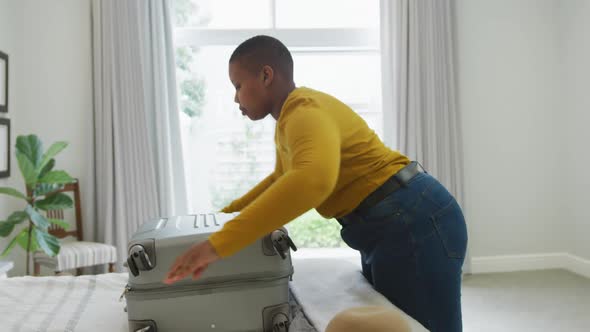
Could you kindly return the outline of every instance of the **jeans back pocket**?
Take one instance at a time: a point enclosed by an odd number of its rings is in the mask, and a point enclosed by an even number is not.
[[[464,259],[467,245],[467,232],[463,214],[455,199],[452,199],[447,205],[431,216],[436,232],[440,239],[445,249],[447,256],[451,258]]]

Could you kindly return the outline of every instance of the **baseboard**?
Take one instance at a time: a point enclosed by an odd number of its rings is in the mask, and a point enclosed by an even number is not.
[[[480,273],[507,272],[561,268],[564,258],[564,254],[560,253],[549,253],[545,254],[510,255],[496,256],[474,257],[473,256],[471,268],[473,274]]]
[[[498,256],[473,257],[471,263],[471,273],[475,274],[480,273],[507,272],[537,270],[552,269],[556,269],[560,268],[565,269],[582,276],[590,278],[590,261],[568,253],[547,253],[543,254],[511,255]]]

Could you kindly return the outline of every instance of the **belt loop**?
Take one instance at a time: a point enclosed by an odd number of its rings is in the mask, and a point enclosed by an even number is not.
[[[428,173],[425,169],[420,163],[421,162],[416,161],[417,164],[421,167],[424,172],[424,173],[428,174]]]
[[[407,187],[407,183],[406,182],[401,180],[399,177],[395,176],[394,175],[395,180],[399,183],[400,187],[404,187],[403,188]]]
[[[417,173],[415,172],[420,172],[417,170],[418,164],[424,171],[424,169],[420,163],[416,161],[411,161],[410,163],[401,169],[398,173],[393,176],[397,183],[402,187],[407,187],[407,184],[410,179]]]
[[[404,188],[407,187],[407,182],[400,178],[400,173],[404,171],[404,169],[409,168],[414,162],[411,161],[408,165],[404,166],[398,173],[394,175],[394,178],[399,185]]]

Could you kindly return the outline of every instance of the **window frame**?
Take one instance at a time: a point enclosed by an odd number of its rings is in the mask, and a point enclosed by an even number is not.
[[[390,22],[390,18],[380,10],[380,28],[321,28],[293,29],[277,28],[276,0],[271,0],[272,27],[264,29],[254,29],[250,28],[238,29],[213,29],[198,27],[173,27],[173,40],[175,48],[182,47],[234,46],[255,35],[267,35],[272,36],[280,40],[290,48],[292,54],[310,54],[366,53],[377,54],[381,57],[381,96],[380,111],[374,111],[370,113],[381,113],[383,125],[382,129],[383,139],[386,145],[392,146],[393,136],[392,126],[384,125],[388,123],[393,124],[393,101],[390,90],[393,86],[390,80],[392,76],[385,73],[391,73],[393,68],[391,51],[387,48],[382,48],[384,38],[391,37],[383,35],[383,27]],[[328,256],[333,256],[336,251],[341,255],[348,256],[353,252],[349,248],[305,248],[312,252],[312,256],[322,256],[329,252]],[[380,8],[388,1],[381,0],[379,4]],[[368,107],[359,103],[354,105]],[[321,249],[326,249],[323,254]]]
[[[189,46],[199,47],[200,46],[219,46],[238,45],[246,39],[256,35],[268,35],[276,38],[280,40],[291,48],[305,47],[306,48],[318,47],[320,51],[330,51],[337,52],[343,50],[373,51],[380,52],[379,42],[375,29],[344,28],[298,29],[282,29],[278,28],[260,29],[211,29],[191,27],[185,27],[183,28],[174,28],[174,41],[176,47]],[[337,49],[329,50],[329,48],[339,48]]]

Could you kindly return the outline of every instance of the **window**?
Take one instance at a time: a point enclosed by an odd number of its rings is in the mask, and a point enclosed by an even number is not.
[[[379,0],[249,0],[175,0],[174,7],[176,56],[183,146],[191,212],[218,210],[247,191],[272,171],[274,166],[274,144],[273,139],[275,120],[270,117],[259,122],[251,122],[242,116],[233,100],[235,91],[228,78],[228,58],[239,43],[252,36],[262,34],[275,36],[288,46],[294,58],[295,68],[295,81],[298,86],[307,86],[334,95],[357,111],[381,137],[383,130],[381,103],[380,52],[379,47]],[[296,243],[301,247],[344,247],[339,235],[340,227],[335,220],[326,221],[313,210],[287,225]]]

